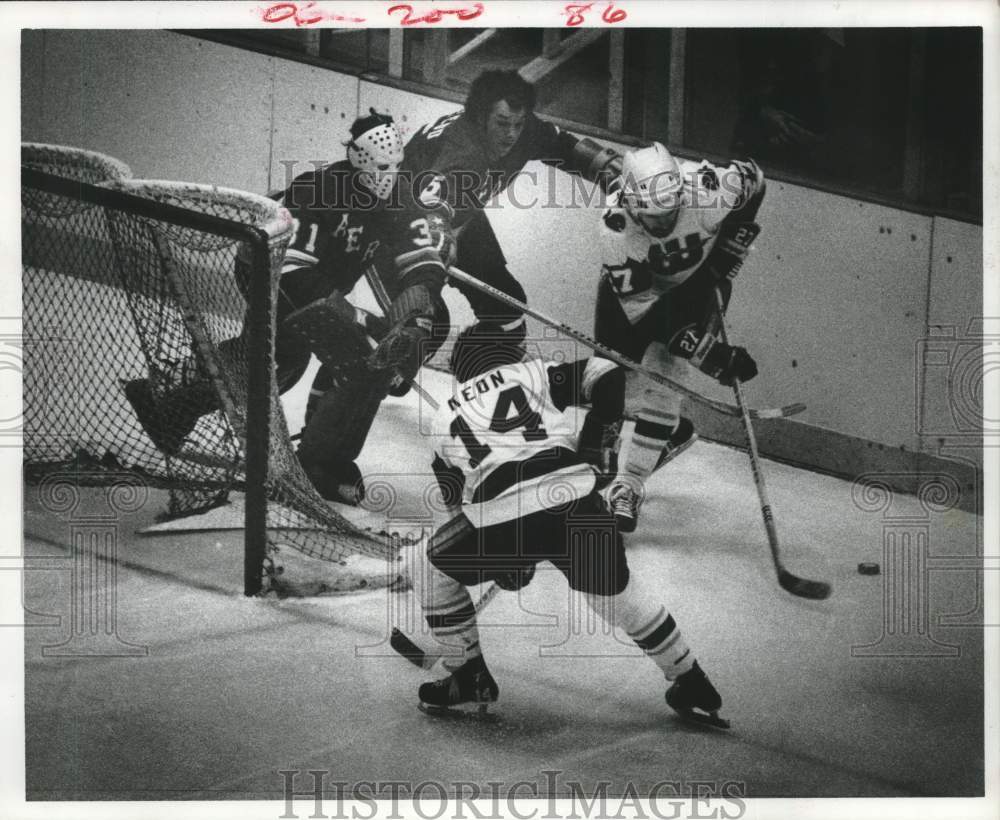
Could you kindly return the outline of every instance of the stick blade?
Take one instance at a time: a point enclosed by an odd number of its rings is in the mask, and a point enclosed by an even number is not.
[[[751,418],[758,419],[771,419],[786,418],[803,413],[808,407],[803,403],[793,403],[779,408],[773,408],[751,409],[749,411]]]
[[[791,594],[808,599],[821,600],[826,599],[831,595],[832,589],[830,584],[823,582],[801,578],[781,568],[778,575],[779,585]]]
[[[425,652],[398,628],[393,627],[390,639],[390,646],[394,650],[401,656],[418,667],[422,668],[426,668],[428,658]]]

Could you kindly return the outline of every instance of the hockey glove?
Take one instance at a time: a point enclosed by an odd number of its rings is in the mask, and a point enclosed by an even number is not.
[[[368,359],[369,367],[373,370],[396,370],[403,379],[409,381],[415,376],[423,361],[423,342],[430,337],[430,329],[408,324],[394,328],[388,333]]]
[[[447,316],[447,309],[440,297],[423,284],[416,284],[405,288],[388,307],[386,320],[390,327],[368,360],[369,367],[374,370],[395,369],[404,381],[409,381],[414,378],[425,357],[432,352],[426,344],[431,335],[435,316]]]
[[[701,368],[705,373],[716,379],[723,385],[732,386],[737,379],[741,382],[748,382],[757,375],[758,369],[755,361],[744,347],[733,346],[720,342],[716,342],[703,361]]]
[[[752,244],[761,231],[761,226],[754,222],[725,224],[705,264],[718,281],[735,278],[752,250]]]

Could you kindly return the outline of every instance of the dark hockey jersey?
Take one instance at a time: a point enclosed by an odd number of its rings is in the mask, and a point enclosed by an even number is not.
[[[421,128],[406,145],[403,166],[426,201],[438,197],[449,203],[455,211],[454,224],[458,228],[493,196],[506,188],[519,171],[532,159],[570,169],[572,149],[578,138],[530,113],[519,139],[505,156],[495,162],[489,159],[483,129],[457,111]]]
[[[391,299],[395,298],[403,287],[419,282],[439,289],[443,283],[445,271],[440,254],[449,217],[446,205],[430,208],[421,205],[409,191],[407,180],[401,175],[389,201],[379,200],[359,184],[351,165],[345,160],[299,175],[279,198],[294,218],[295,232],[285,256],[283,272],[312,266],[328,279],[330,289],[348,293],[371,265],[375,267]]]

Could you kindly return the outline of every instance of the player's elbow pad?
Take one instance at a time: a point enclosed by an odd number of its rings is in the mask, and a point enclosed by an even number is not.
[[[620,175],[622,168],[622,156],[610,148],[602,146],[589,138],[582,138],[575,143],[571,150],[568,170],[581,174],[587,180],[598,183],[603,189],[607,190],[612,181]]]

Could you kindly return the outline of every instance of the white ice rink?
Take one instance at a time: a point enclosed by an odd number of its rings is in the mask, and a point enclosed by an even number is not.
[[[163,508],[160,493],[118,525],[117,636],[147,651],[137,655],[61,657],[42,648],[66,642],[70,628],[69,550],[74,521],[46,510],[35,487],[25,487],[26,600],[31,624],[57,614],[61,622],[26,628],[26,758],[28,799],[282,799],[282,770],[326,770],[328,781],[408,781],[537,783],[544,795],[547,771],[559,770],[559,783],[610,781],[611,795],[663,781],[734,783],[748,797],[972,796],[983,791],[983,638],[996,641],[996,630],[984,630],[974,560],[983,519],[957,510],[929,509],[913,496],[861,502],[848,482],[765,461],[765,468],[787,565],[795,573],[832,582],[834,595],[823,603],[800,600],[780,590],[775,580],[746,455],[702,440],[651,480],[638,531],[628,539],[631,571],[651,577],[721,695],[733,728],[728,734],[686,726],[675,718],[662,701],[665,685],[656,667],[626,642],[579,618],[561,575],[543,567],[526,590],[501,594],[480,618],[483,649],[501,689],[500,723],[479,725],[436,720],[416,710],[416,688],[428,676],[390,653],[385,642],[390,621],[405,617],[410,597],[379,590],[311,600],[244,599],[241,588],[241,537],[237,530],[137,536]],[[364,473],[391,473],[400,495],[393,518],[421,517],[429,457],[417,428],[415,397],[386,402],[360,461]],[[886,554],[908,532],[913,538],[905,567],[886,566]],[[82,489],[83,508],[100,508],[103,489]],[[447,377],[425,372],[424,384],[440,395]],[[859,575],[860,561],[880,562],[881,576]]]

